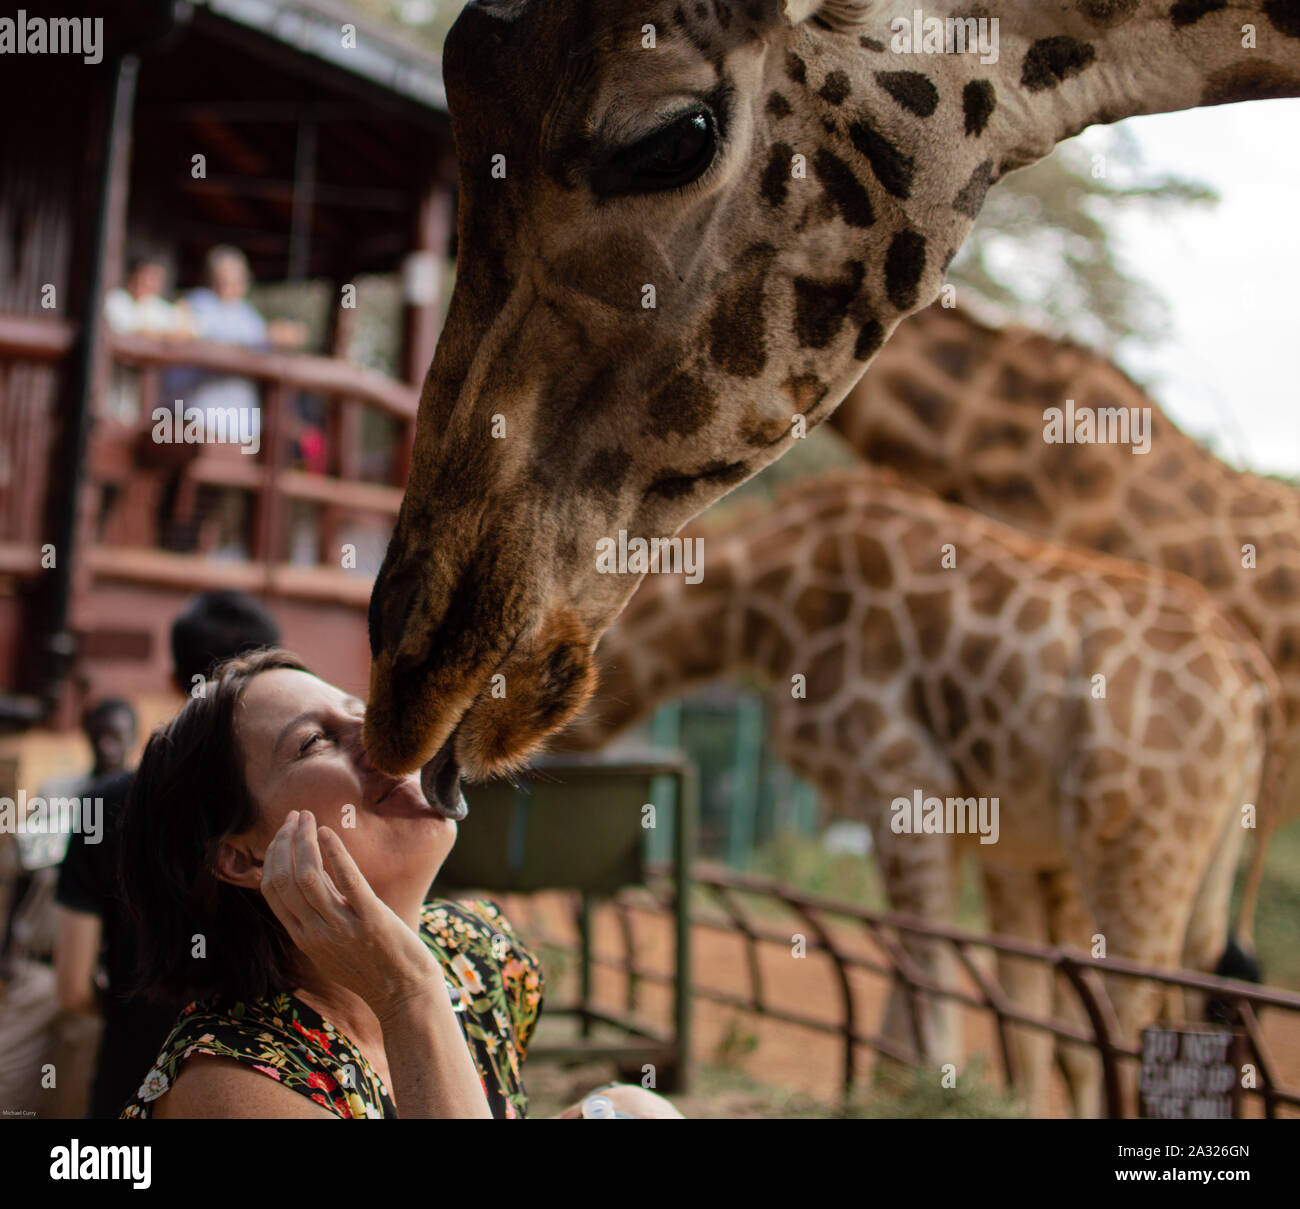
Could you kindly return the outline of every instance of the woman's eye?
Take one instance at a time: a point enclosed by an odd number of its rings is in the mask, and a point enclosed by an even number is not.
[[[594,172],[592,183],[596,192],[603,196],[653,192],[682,187],[700,177],[713,161],[717,148],[717,131],[713,114],[707,109],[700,108],[680,117],[658,131],[617,152]]]
[[[303,743],[300,748],[300,755],[305,754],[315,741],[324,738],[322,732],[312,732]]]

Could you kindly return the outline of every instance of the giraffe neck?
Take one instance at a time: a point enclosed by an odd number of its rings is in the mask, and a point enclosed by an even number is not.
[[[596,653],[600,677],[598,690],[584,717],[566,730],[556,744],[560,748],[587,750],[599,747],[653,711],[659,705],[695,686],[721,677],[755,673],[764,679],[773,674],[774,651],[761,638],[772,627],[763,612],[754,608],[757,599],[745,556],[750,543],[744,542],[731,524],[725,530],[693,525],[682,534],[686,540],[704,534],[703,576],[698,584],[687,584],[681,577],[647,575],[624,612],[602,638]]]

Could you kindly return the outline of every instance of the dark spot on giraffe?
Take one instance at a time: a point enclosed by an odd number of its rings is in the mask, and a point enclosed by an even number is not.
[[[876,219],[867,191],[846,162],[826,148],[819,148],[814,156],[814,170],[828,197],[845,223],[852,227],[863,228],[871,226]]]
[[[1033,481],[1024,472],[1011,472],[997,479],[982,475],[972,476],[972,501],[980,510],[1003,515],[1009,514],[1018,516],[1018,522],[1043,524],[1052,518]]]
[[[1169,13],[1174,27],[1180,29],[1196,23],[1209,13],[1221,10],[1227,7],[1226,0],[1177,0]]]
[[[943,651],[951,626],[951,600],[948,592],[906,593],[903,600],[921,655],[927,659],[933,659]]]
[[[842,687],[847,660],[844,643],[836,643],[821,651],[813,658],[808,674],[808,697],[813,700],[825,700],[835,695]]]
[[[935,111],[940,99],[938,91],[930,79],[920,72],[911,71],[875,72],[875,79],[902,108],[921,117],[930,117]]]
[[[1049,602],[1043,598],[1035,597],[1026,601],[1019,611],[1014,622],[1016,629],[1022,633],[1031,633],[1036,632],[1044,626],[1050,617],[1051,611]]]
[[[929,358],[949,376],[963,382],[970,377],[974,363],[973,351],[967,343],[956,341],[941,341],[932,347]]]
[[[643,435],[660,435],[669,432],[688,437],[703,427],[713,413],[716,400],[714,392],[701,381],[688,373],[679,370],[673,372],[666,382],[651,398],[648,409],[648,423],[642,430]]]
[[[765,323],[763,296],[766,276],[777,250],[770,244],[755,244],[746,249],[726,278],[728,284],[720,296],[710,319],[710,354],[715,364],[736,377],[757,377],[766,366]]]
[[[680,27],[686,27],[688,23],[684,9],[679,5],[674,7],[673,12],[673,17],[674,23]]]
[[[985,562],[973,573],[968,576],[966,582],[969,606],[973,612],[986,616],[995,616],[1001,613],[1007,600],[1016,587],[1016,580],[992,562]]]
[[[795,303],[795,333],[801,348],[825,348],[839,331],[844,323],[849,305],[857,295],[865,275],[865,268],[860,262],[850,261],[843,265],[843,276],[829,281],[820,280],[799,276],[794,281]]]
[[[1264,11],[1269,20],[1278,31],[1289,37],[1300,38],[1300,0],[1265,0]]]
[[[1079,7],[1086,17],[1095,25],[1101,28],[1111,28],[1130,18],[1137,9],[1139,0],[1081,0]]]
[[[843,591],[837,591],[814,585],[806,588],[797,596],[794,606],[795,617],[808,633],[813,633],[826,628],[843,624],[848,618],[852,602],[851,594]]]
[[[1031,438],[1030,432],[1017,424],[1009,421],[998,421],[979,425],[972,433],[968,443],[968,450],[973,454],[983,453],[1001,446],[1013,450],[1022,450],[1027,447]]]
[[[898,310],[907,310],[915,305],[919,283],[925,270],[927,245],[924,237],[914,231],[901,231],[895,235],[886,256],[885,271],[886,290],[892,303]]]
[[[970,746],[971,757],[978,766],[981,773],[984,777],[993,777],[995,769],[995,752],[991,743],[987,738],[979,737]]]
[[[964,733],[971,721],[965,697],[958,683],[949,675],[945,674],[940,681],[940,690],[946,722],[946,733],[953,738]]]
[[[1096,52],[1093,45],[1065,35],[1059,35],[1038,40],[1032,44],[1026,54],[1022,70],[1021,85],[1033,93],[1056,87],[1066,80],[1077,75],[1096,61]]]
[[[999,646],[999,641],[996,637],[986,634],[972,633],[965,636],[962,641],[959,653],[960,660],[963,667],[970,675],[975,676],[982,674],[990,659]]]
[[[886,549],[877,539],[862,533],[854,533],[852,537],[856,556],[858,577],[868,587],[879,590],[886,590],[892,587],[894,579],[893,563]]]
[[[768,571],[754,581],[753,588],[755,594],[771,596],[778,603],[782,600],[787,585],[792,577],[793,569],[788,566],[781,566]]]
[[[860,361],[867,361],[878,352],[884,343],[884,328],[875,318],[864,322],[855,341],[854,359]]]
[[[733,486],[747,477],[750,470],[745,462],[714,462],[707,464],[700,472],[668,472],[659,476],[646,487],[642,502],[657,499],[676,500],[692,493],[702,485]]]
[[[793,111],[791,104],[784,95],[774,90],[768,96],[765,108],[767,113],[776,120],[780,120],[790,115]]]
[[[915,170],[914,159],[900,151],[887,139],[876,131],[866,119],[862,118],[850,124],[848,134],[855,148],[866,157],[881,185],[893,196],[904,200],[910,197]]]
[[[1204,90],[1201,103],[1206,106],[1231,103],[1248,100],[1279,99],[1290,97],[1300,93],[1300,75],[1289,69],[1267,61],[1258,63],[1245,63],[1211,74]]]
[[[895,674],[902,666],[903,656],[894,619],[888,610],[872,605],[867,610],[860,633],[859,666],[862,673],[871,678]]]
[[[704,3],[701,2],[696,4],[694,11],[697,18],[702,21],[707,20],[709,15],[708,8]]]
[[[821,124],[824,131],[828,134],[834,134],[837,129],[836,121],[829,117],[821,119]]]
[[[944,430],[951,421],[951,405],[941,395],[919,383],[910,375],[899,372],[893,372],[882,375],[881,382],[883,389],[896,397],[925,427],[937,432]]]
[[[1212,513],[1216,510],[1218,497],[1212,486],[1203,480],[1197,480],[1187,487],[1187,496],[1190,503],[1199,510],[1207,514]]]
[[[601,498],[606,504],[613,504],[632,464],[632,456],[625,450],[618,447],[596,450],[579,473],[577,482],[582,491]]]
[[[762,174],[760,190],[763,197],[771,206],[783,206],[787,199],[794,152],[792,146],[780,141],[771,148],[767,164]]]
[[[994,166],[992,160],[986,160],[975,168],[969,180],[953,201],[952,205],[955,210],[973,219],[978,217],[988,191],[994,181]]]
[[[713,0],[715,18],[718,22],[721,28],[725,30],[730,28],[732,16],[730,5],[720,0]]]
[[[849,77],[844,71],[835,70],[828,73],[818,94],[823,99],[834,105],[841,104],[851,93],[851,85]]]
[[[885,43],[876,39],[863,35],[859,37],[859,43],[862,48],[867,49],[876,53],[883,53],[886,49]]]
[[[810,374],[789,376],[782,384],[782,389],[787,393],[796,412],[806,418],[815,412],[828,393],[828,388],[816,375]]]
[[[793,52],[788,52],[786,59],[786,72],[792,82],[802,85],[806,85],[807,81],[806,65],[803,59]]]
[[[1000,670],[996,678],[997,685],[1014,700],[1019,699],[1024,687],[1025,679],[1025,662],[1023,656],[1017,651],[1013,651]]]
[[[993,84],[988,80],[972,80],[963,88],[963,109],[965,121],[965,132],[967,137],[977,137],[982,135],[996,107],[996,94]]]

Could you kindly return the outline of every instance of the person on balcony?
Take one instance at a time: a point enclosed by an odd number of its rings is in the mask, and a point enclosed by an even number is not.
[[[104,318],[114,333],[147,336],[170,342],[189,340],[198,334],[195,319],[186,302],[170,302],[164,296],[166,272],[163,262],[155,257],[144,255],[132,258],[128,265],[125,285],[110,290],[104,298]],[[131,425],[138,420],[140,412],[140,387],[137,373],[115,365],[107,405],[108,414],[122,424]]]
[[[247,297],[252,281],[248,260],[239,249],[227,244],[212,247],[205,260],[206,285],[191,292],[185,300],[199,340],[260,350],[300,348],[306,341],[304,325],[290,320],[267,321]],[[260,445],[261,419],[259,387],[252,379],[233,374],[179,368],[164,376],[164,392],[168,399],[182,399],[186,408],[197,408],[204,413],[208,440],[218,439],[218,434],[237,433],[255,448]],[[218,555],[240,559],[246,554],[239,494],[205,487],[199,496],[197,524],[214,510],[220,510]],[[194,533],[172,534],[171,546],[180,549],[192,548]],[[232,425],[229,417],[239,417]]]
[[[540,964],[493,901],[429,899],[428,890],[458,836],[455,815],[426,801],[418,773],[391,777],[370,765],[361,742],[364,703],[317,677],[290,653],[275,649],[228,662],[146,748],[122,823],[120,882],[138,929],[141,990],[190,999],[122,1114],[124,1118],[521,1118],[528,1110],[520,1069],[541,1011],[544,988]],[[616,1085],[602,1092],[603,1116],[681,1117],[669,1102],[640,1087]]]

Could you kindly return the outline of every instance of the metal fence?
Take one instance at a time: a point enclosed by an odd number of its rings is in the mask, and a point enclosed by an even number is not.
[[[1259,1021],[1262,1008],[1293,1013],[1300,1031],[1300,994],[1186,971],[1167,971],[1117,959],[1095,959],[1081,952],[936,925],[918,917],[870,911],[853,904],[796,891],[769,879],[711,866],[695,868],[692,925],[742,939],[749,984],[745,995],[697,984],[691,987],[692,997],[839,1038],[841,1045],[840,1087],[847,1096],[858,1080],[863,1048],[905,1063],[912,1057],[907,1048],[881,1034],[866,1031],[849,972],[862,969],[892,979],[904,995],[918,1052],[921,1046],[921,999],[924,994],[991,1013],[996,1030],[1000,1063],[1009,1087],[1019,1082],[1009,1028],[1018,1024],[1098,1051],[1104,1085],[1103,1106],[1108,1117],[1125,1117],[1120,1071],[1121,1061],[1140,1057],[1137,1039],[1121,1036],[1101,975],[1147,981],[1169,988],[1207,993],[1237,1009],[1247,1059],[1257,1068],[1257,1086],[1243,1089],[1271,1119],[1284,1106],[1300,1109],[1300,1087],[1283,1085]],[[765,908],[769,917],[778,905],[806,929],[806,951],[826,954],[833,966],[839,997],[837,1022],[776,1006],[770,1001],[759,954],[764,944],[790,950],[791,930],[759,917]],[[656,877],[649,886],[629,888],[608,902],[617,914],[621,953],[592,948],[591,963],[625,975],[624,1006],[629,1016],[638,1013],[640,984],[672,985],[672,975],[640,964],[631,917],[635,912],[672,913],[674,891],[669,879]],[[1088,1027],[1052,1017],[1035,1016],[1019,1009],[975,958],[980,950],[1048,964],[1078,996]],[[948,943],[975,990],[936,983],[908,959],[902,942],[906,936]],[[848,934],[869,938],[877,955],[851,950],[842,935],[847,924]],[[539,942],[571,948],[557,936],[537,936]],[[745,909],[743,899],[756,900],[759,910]],[[584,994],[590,994],[590,977],[584,979]]]

